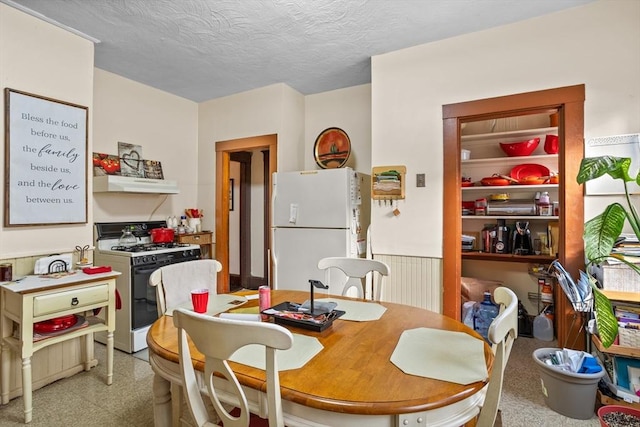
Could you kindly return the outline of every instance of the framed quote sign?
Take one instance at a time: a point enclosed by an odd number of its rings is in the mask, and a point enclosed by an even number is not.
[[[87,223],[87,178],[88,108],[81,106],[20,91],[6,88],[5,93],[6,116],[5,121],[5,196],[4,227],[36,225]]]

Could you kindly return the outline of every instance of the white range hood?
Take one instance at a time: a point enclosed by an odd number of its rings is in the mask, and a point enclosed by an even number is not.
[[[179,192],[177,181],[152,179],[112,175],[104,175],[100,176],[94,176],[93,185],[93,193],[106,192],[138,193],[161,194],[178,194]]]

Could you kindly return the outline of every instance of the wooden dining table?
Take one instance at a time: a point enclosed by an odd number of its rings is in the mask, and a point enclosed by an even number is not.
[[[406,305],[384,302],[378,303],[387,309],[379,319],[371,321],[356,321],[336,319],[330,327],[321,332],[286,326],[292,333],[315,337],[324,348],[301,368],[280,371],[280,384],[285,424],[290,427],[319,426],[349,427],[353,426],[384,427],[407,426],[462,426],[478,414],[487,380],[474,382],[466,385],[405,373],[390,361],[402,333],[417,328],[427,328],[464,333],[481,340],[480,336],[461,322],[432,311]],[[155,373],[153,385],[155,426],[172,425],[171,383],[181,385],[177,333],[171,316],[163,315],[150,327],[147,337],[150,362]],[[249,391],[248,400],[255,407],[265,407],[266,378],[264,370],[240,363],[229,362],[239,381]],[[309,297],[308,292],[275,290],[270,292],[272,306],[284,302],[303,302]],[[483,341],[484,360],[489,375],[493,364],[493,354],[487,343]],[[197,370],[204,371],[204,356],[196,350],[192,354]],[[257,300],[249,300],[242,308],[258,304]],[[345,298],[331,295],[335,299]]]

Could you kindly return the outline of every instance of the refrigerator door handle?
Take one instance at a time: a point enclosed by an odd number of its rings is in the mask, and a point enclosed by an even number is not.
[[[268,262],[267,269],[267,284],[271,289],[271,262]],[[271,249],[267,249],[267,253],[268,257],[267,259],[271,260]]]
[[[277,263],[275,247],[276,244],[275,227],[271,227],[271,247],[268,251],[272,262],[269,263],[268,268],[268,283],[271,289],[275,289],[274,287],[274,283],[277,283],[277,279],[275,276],[278,270],[277,267]],[[273,265],[274,274],[273,276],[271,271]]]

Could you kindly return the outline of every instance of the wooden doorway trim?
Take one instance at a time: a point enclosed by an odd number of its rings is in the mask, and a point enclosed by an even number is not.
[[[584,255],[582,235],[584,224],[583,190],[575,180],[583,154],[585,85],[572,86],[486,99],[447,105],[443,106],[443,167],[444,171],[443,230],[443,314],[460,320],[461,302],[461,277],[462,269],[461,244],[462,224],[460,210],[462,198],[460,188],[461,174],[460,151],[460,124],[467,122],[553,111],[559,112],[559,125],[558,132],[560,137],[559,168],[561,178],[559,197],[561,206],[560,227],[559,260],[573,277],[578,277],[578,269],[584,269]],[[570,329],[573,311],[562,291],[555,287],[555,314],[559,348],[574,341],[576,332]]]
[[[269,197],[271,193],[271,176],[277,169],[277,134],[260,136],[216,142],[216,185],[215,234],[216,258],[222,265],[222,271],[218,273],[217,284],[218,293],[230,293],[229,270],[229,203],[230,155],[234,152],[263,149],[269,151],[269,181],[264,183],[268,190]],[[271,240],[264,242],[267,248],[271,248]],[[265,216],[270,216],[270,208],[265,210]],[[270,204],[270,196],[265,202],[265,207]],[[270,217],[267,221],[270,225]]]

